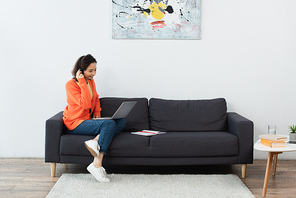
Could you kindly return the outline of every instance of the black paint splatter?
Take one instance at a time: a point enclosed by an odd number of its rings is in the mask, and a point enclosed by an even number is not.
[[[145,9],[139,6],[134,6],[131,8],[138,8],[137,11],[146,12],[147,12],[149,15],[151,11],[149,10],[151,9]]]
[[[166,9],[165,9],[168,13],[172,14],[174,12],[173,7],[169,5],[169,7],[168,5]]]
[[[188,23],[189,21],[189,20],[185,18],[183,13],[182,12],[181,8],[180,11],[181,18],[184,18]]]

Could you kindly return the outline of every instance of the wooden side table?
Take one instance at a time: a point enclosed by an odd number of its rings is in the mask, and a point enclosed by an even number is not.
[[[268,185],[272,162],[273,162],[273,166],[272,175],[275,175],[276,171],[276,170],[278,155],[284,152],[291,152],[296,151],[296,144],[292,144],[286,143],[286,148],[271,148],[262,144],[261,143],[260,138],[254,145],[254,149],[257,150],[261,151],[268,152],[268,156],[266,168],[265,177],[264,181],[262,197],[265,197],[266,195]],[[289,136],[283,135],[281,136],[285,136],[287,137]]]

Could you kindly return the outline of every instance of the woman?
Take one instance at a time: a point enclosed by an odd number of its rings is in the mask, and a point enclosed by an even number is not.
[[[102,165],[103,158],[114,136],[124,129],[126,123],[124,119],[112,120],[93,120],[91,119],[101,117],[101,110],[99,97],[96,91],[95,83],[93,79],[96,74],[96,60],[92,55],[88,54],[88,55],[80,57],[77,61],[72,72],[73,78],[69,81],[66,84],[67,101],[68,105],[65,109],[63,119],[69,134],[82,135],[97,135],[94,139],[86,141],[85,144],[86,148],[90,151],[94,158],[93,162],[86,169],[100,182],[107,182],[111,181],[106,176],[106,172]]]

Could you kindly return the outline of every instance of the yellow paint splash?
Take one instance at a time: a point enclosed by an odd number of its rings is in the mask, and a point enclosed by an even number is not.
[[[153,4],[152,4],[148,7],[151,11],[151,13],[152,17],[156,19],[156,20],[160,20],[164,17],[164,13],[159,10],[159,7],[163,9],[163,10],[166,9],[166,5],[162,3],[155,4],[157,3],[153,2]],[[145,12],[142,14],[146,17],[148,16],[147,12]]]

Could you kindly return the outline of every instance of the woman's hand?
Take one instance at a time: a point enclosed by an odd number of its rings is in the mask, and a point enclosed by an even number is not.
[[[83,78],[84,78],[84,75],[83,75],[81,70],[78,70],[76,73],[76,79]]]
[[[93,118],[100,118],[100,116],[96,115],[94,115]]]

